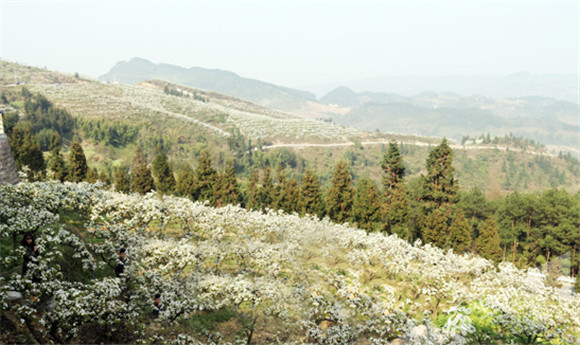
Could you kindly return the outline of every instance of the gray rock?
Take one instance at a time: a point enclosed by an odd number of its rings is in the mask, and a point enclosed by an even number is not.
[[[7,301],[16,301],[22,299],[23,297],[22,293],[21,293],[17,291],[7,291],[6,296]]]
[[[410,335],[413,338],[426,337],[427,333],[427,327],[424,325],[418,325],[413,328]]]

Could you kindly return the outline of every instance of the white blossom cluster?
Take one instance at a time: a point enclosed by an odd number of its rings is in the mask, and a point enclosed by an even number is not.
[[[40,283],[16,273],[0,281],[3,308],[9,308],[26,320],[37,318],[52,339],[62,342],[73,341],[86,324],[97,324],[114,332],[131,330],[133,343],[221,343],[221,335],[210,328],[203,334],[179,334],[166,331],[163,337],[152,333],[156,326],[147,321],[153,294],[162,293],[165,308],[159,317],[160,326],[170,331],[176,323],[201,314],[227,309],[234,310],[246,331],[280,325],[278,341],[288,343],[346,344],[357,343],[386,344],[397,337],[409,343],[434,344],[467,344],[477,339],[492,339],[494,334],[484,334],[480,324],[482,318],[508,341],[574,343],[580,333],[580,298],[566,299],[528,277],[527,273],[508,264],[495,265],[484,259],[469,254],[459,255],[420,243],[410,244],[394,236],[366,232],[344,224],[270,210],[264,213],[249,211],[237,206],[213,207],[186,199],[152,193],[143,196],[122,194],[100,189],[94,185],[49,182],[0,187],[1,235],[6,239],[30,226],[38,228],[40,253],[36,267],[41,277]],[[57,264],[65,247],[74,249],[74,259],[88,271],[112,270],[119,248],[126,248],[129,262],[121,279],[112,274],[83,281],[71,281]],[[14,290],[54,299],[54,307],[39,315],[32,306],[7,303],[6,293]],[[58,214],[64,210],[72,210],[84,215],[86,229],[82,240],[59,222]],[[24,254],[21,248],[1,260],[11,264]],[[12,208],[14,202],[25,207]]]

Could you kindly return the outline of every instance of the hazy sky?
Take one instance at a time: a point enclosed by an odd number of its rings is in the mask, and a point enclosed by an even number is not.
[[[243,76],[295,87],[311,84],[336,82],[373,77],[403,75],[437,76],[455,74],[474,75],[484,74],[503,75],[521,71],[543,74],[579,73],[579,1],[375,1],[369,2],[301,1],[52,1],[0,0],[1,20],[0,57],[4,59],[61,71],[96,77],[106,73],[116,62],[134,57],[142,57],[156,63],[168,63],[186,67],[196,66],[231,70]]]

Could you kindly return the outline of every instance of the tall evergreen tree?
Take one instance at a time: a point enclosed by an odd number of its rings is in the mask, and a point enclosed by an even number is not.
[[[277,182],[274,187],[274,193],[272,207],[274,209],[284,209],[284,205],[288,204],[286,199],[285,201],[286,194],[285,196],[285,187],[287,180],[286,172],[284,166],[280,165],[277,168],[276,174]]]
[[[257,170],[253,170],[250,175],[250,179],[246,187],[247,194],[247,198],[246,207],[252,210],[256,210],[261,208],[260,204],[259,191],[259,174]]]
[[[317,215],[322,219],[324,209],[322,206],[322,200],[320,188],[320,183],[318,178],[309,168],[305,173],[303,179],[301,189],[301,203],[300,207],[302,212],[308,214]]]
[[[427,202],[428,207],[432,209],[436,207],[451,203],[455,203],[458,187],[457,182],[454,177],[454,167],[452,166],[454,153],[447,143],[447,140],[444,138],[439,146],[430,151],[426,163],[427,174],[424,178],[424,182],[425,194],[423,200]]]
[[[85,155],[81,145],[76,141],[72,143],[70,152],[69,161],[69,172],[68,177],[71,182],[80,182],[85,180],[87,174],[88,168]]]
[[[345,161],[340,161],[337,165],[334,172],[330,189],[328,190],[327,201],[327,213],[331,219],[339,223],[343,223],[351,220],[352,216],[353,196],[354,195],[350,173],[347,169],[347,165]]]
[[[129,193],[131,188],[130,185],[129,175],[127,174],[125,170],[120,168],[116,172],[114,178],[114,183],[115,191],[123,193]]]
[[[455,213],[455,216],[450,226],[448,239],[447,242],[447,247],[453,249],[457,253],[462,253],[466,251],[471,244],[471,227],[462,210],[458,208]]]
[[[42,172],[45,168],[45,163],[42,152],[39,145],[37,144],[30,128],[30,126],[15,126],[13,129],[8,139],[15,162],[18,169],[22,169],[23,166],[27,166],[32,172]]]
[[[389,147],[388,151],[384,155],[382,164],[382,168],[384,172],[383,179],[383,186],[387,192],[397,188],[399,183],[403,182],[405,173],[405,167],[401,153],[397,144],[393,141],[389,143]]]
[[[216,183],[216,189],[214,192],[215,199],[214,204],[219,207],[229,204],[233,204],[235,205],[240,204],[242,200],[241,195],[238,184],[234,166],[233,161],[229,160],[226,163],[226,167],[223,173],[218,176],[218,183]]]
[[[383,225],[383,230],[390,234],[396,234],[402,238],[409,238],[409,234],[405,224],[407,222],[410,211],[405,189],[404,179],[405,171],[405,167],[401,153],[396,142],[390,142],[388,151],[384,155],[382,164],[382,168],[384,173],[382,182],[384,190],[383,199],[383,208],[385,221]]]
[[[381,202],[380,193],[374,181],[373,181],[367,177],[359,181],[356,187],[356,195],[354,200],[353,209],[354,218],[360,228],[370,231],[375,230],[380,222],[381,218]]]
[[[443,206],[435,209],[425,218],[425,222],[422,233],[423,235],[423,239],[426,243],[430,243],[440,248],[444,248],[447,242],[448,237],[448,233],[450,210],[448,207]]]
[[[67,169],[65,165],[65,161],[60,152],[60,147],[57,147],[52,150],[50,159],[49,160],[49,169],[52,171],[53,175],[52,175],[54,179],[63,182],[67,179]]]
[[[105,186],[109,186],[111,184],[111,180],[110,180],[109,176],[105,170],[101,170],[100,174],[99,172],[99,176],[98,180],[104,184]]]
[[[86,181],[90,183],[96,183],[98,180],[98,173],[96,169],[94,167],[92,168],[89,167],[87,173],[86,177]]]
[[[300,189],[298,183],[295,179],[291,178],[290,179],[286,179],[284,184],[282,194],[283,192],[283,198],[281,198],[282,201],[280,205],[283,210],[288,213],[298,212],[300,204]]]
[[[501,258],[500,239],[496,223],[493,217],[489,217],[483,225],[478,238],[475,241],[475,248],[480,255],[485,258],[497,262],[499,262]]]
[[[191,167],[187,165],[182,166],[177,175],[176,186],[175,190],[177,195],[179,196],[193,198],[194,194],[194,173]]]
[[[271,169],[267,166],[263,171],[263,175],[260,188],[259,189],[258,197],[259,203],[259,207],[263,210],[266,208],[272,208],[275,196],[275,191],[271,174]]]
[[[212,163],[209,151],[205,150],[201,152],[198,163],[199,163],[194,175],[193,196],[194,200],[199,200],[203,201],[208,200],[212,200],[213,196],[214,186],[217,181],[217,171],[212,167]]]
[[[133,165],[131,172],[131,191],[143,194],[150,192],[154,187],[154,183],[152,175],[144,156],[140,148],[138,146],[134,160]]]
[[[162,150],[160,146],[158,146],[156,151],[156,155],[152,163],[152,173],[155,180],[155,187],[157,191],[163,194],[168,194],[172,193],[175,188],[176,181],[174,177],[173,172],[168,162],[167,157]]]
[[[396,234],[401,238],[406,239],[410,239],[410,234],[406,224],[407,224],[410,214],[410,207],[404,182],[397,183],[394,188],[385,192],[383,205],[384,219],[383,230],[390,234]]]

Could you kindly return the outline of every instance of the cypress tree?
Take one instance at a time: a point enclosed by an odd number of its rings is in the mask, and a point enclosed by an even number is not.
[[[203,201],[208,200],[212,200],[213,198],[214,185],[216,184],[217,180],[217,171],[212,168],[212,163],[209,151],[204,149],[200,155],[199,162],[198,166],[194,173],[193,196],[193,200],[199,200]]]
[[[257,170],[253,170],[250,176],[250,179],[247,185],[246,192],[247,190],[247,200],[246,207],[252,210],[256,210],[260,208],[259,191],[258,185],[259,181],[259,175]]]
[[[130,191],[130,182],[129,177],[125,170],[120,168],[116,171],[114,179],[114,183],[115,191],[123,193],[129,193]]]
[[[17,168],[21,170],[23,166],[27,166],[32,172],[39,172],[45,170],[45,163],[43,155],[39,145],[37,144],[35,139],[29,126],[18,126],[13,129],[9,138],[9,143]]]
[[[461,209],[457,209],[453,220],[450,227],[448,240],[447,247],[453,249],[457,253],[462,253],[466,251],[471,244],[471,227],[462,210]]]
[[[300,189],[298,183],[295,179],[286,179],[283,188],[283,196],[282,200],[281,207],[285,212],[290,213],[299,211],[300,203]]]
[[[485,258],[491,260],[495,262],[499,262],[501,255],[500,243],[500,239],[496,223],[493,217],[489,217],[484,223],[480,231],[479,236],[475,241],[475,248],[480,255]]]
[[[402,181],[397,183],[394,188],[385,192],[383,208],[385,214],[384,219],[383,230],[390,234],[397,234],[399,238],[409,239],[410,235],[406,225],[410,215],[410,207],[406,191],[405,185]]]
[[[76,141],[72,143],[71,148],[69,159],[69,166],[70,168],[68,176],[71,182],[80,182],[85,180],[87,174],[88,168],[85,155],[81,145]]]
[[[405,168],[404,164],[403,159],[398,146],[395,141],[389,142],[389,147],[388,151],[384,155],[382,164],[382,168],[384,172],[383,179],[383,185],[386,191],[390,191],[396,188],[399,183],[403,182],[405,172]]]
[[[49,160],[49,168],[53,173],[53,178],[62,182],[64,182],[67,178],[67,170],[65,165],[65,161],[60,152],[60,147],[57,147],[52,150],[50,159]]]
[[[236,205],[241,203],[241,196],[238,184],[234,166],[233,161],[229,160],[226,163],[226,167],[223,173],[218,176],[218,183],[216,183],[216,189],[214,192],[215,199],[214,204],[219,207],[228,204],[232,204]]]
[[[317,176],[309,169],[304,174],[301,190],[301,203],[300,208],[302,212],[306,214],[317,215],[322,218],[324,209],[322,206],[321,200],[320,183]]]
[[[345,161],[341,161],[337,165],[332,179],[332,183],[327,196],[327,213],[331,219],[339,223],[349,222],[352,216],[353,194],[352,180]]]
[[[88,168],[88,171],[86,177],[86,181],[90,183],[96,183],[98,179],[98,173],[96,169],[94,168]]]
[[[191,167],[187,165],[182,166],[177,175],[176,186],[175,190],[177,195],[179,196],[193,198],[194,194],[194,173]]]
[[[360,228],[370,231],[374,230],[381,219],[381,202],[379,190],[374,182],[367,177],[359,181],[356,187],[356,194],[353,207],[354,213],[354,218]]]
[[[272,207],[274,209],[284,209],[284,207],[287,203],[285,192],[285,187],[287,179],[286,172],[283,166],[279,165],[277,168],[277,182],[274,187],[274,191]]]
[[[446,207],[439,207],[434,210],[425,218],[425,222],[422,233],[423,233],[423,239],[426,243],[430,243],[440,248],[444,248],[447,242],[448,235],[448,231],[449,209]]]
[[[151,177],[151,172],[140,148],[138,147],[136,151],[136,154],[131,172],[131,191],[143,194],[150,192],[154,187],[154,183],[152,175]]]
[[[452,165],[454,155],[453,150],[449,147],[445,138],[444,138],[439,146],[430,151],[426,163],[427,174],[424,178],[425,193],[423,200],[427,202],[429,208],[433,208],[451,203],[455,203],[457,194],[458,186],[454,177],[454,168]]]
[[[273,206],[275,191],[273,183],[273,180],[271,176],[271,169],[268,167],[266,167],[263,172],[263,175],[260,188],[258,194],[259,207],[263,210],[267,208],[272,208]]]
[[[167,157],[162,150],[160,146],[158,146],[156,155],[152,163],[152,173],[155,180],[155,187],[157,191],[163,194],[168,194],[172,193],[175,188],[176,181],[174,177],[173,172],[168,162]]]

